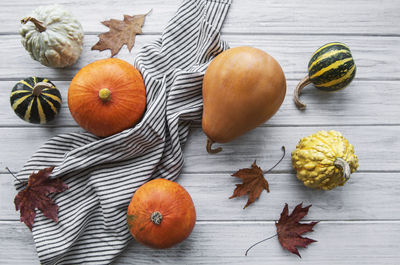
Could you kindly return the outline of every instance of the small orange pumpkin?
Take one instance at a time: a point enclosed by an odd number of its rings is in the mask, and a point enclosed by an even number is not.
[[[120,59],[112,58],[95,61],[82,68],[75,76],[70,84],[68,92],[68,105],[72,116],[81,127],[97,136],[104,137],[120,132],[135,125],[140,119],[145,111],[146,103],[146,95],[144,81],[139,71],[133,66],[127,62]]]
[[[160,248],[158,249],[168,248],[185,240],[190,234],[194,227],[196,219],[196,214],[193,202],[188,192],[180,185],[172,181],[161,179],[155,179],[141,186],[134,194],[128,207],[127,214],[127,222],[131,233],[138,242],[153,248]]]

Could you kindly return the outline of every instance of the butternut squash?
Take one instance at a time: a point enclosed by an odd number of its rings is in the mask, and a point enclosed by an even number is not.
[[[203,130],[207,136],[207,151],[210,153],[219,153],[223,148],[212,149],[213,142],[224,143],[229,142],[252,129],[264,123],[274,115],[281,105],[286,94],[286,81],[285,76],[278,62],[271,56],[265,52],[256,48],[244,46],[229,49],[223,52],[213,59],[205,73],[202,90],[203,96],[203,109],[202,126]]]

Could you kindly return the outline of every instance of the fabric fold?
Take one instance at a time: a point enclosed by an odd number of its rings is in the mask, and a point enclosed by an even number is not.
[[[220,31],[231,1],[215,0],[187,0],[182,3],[176,14],[169,22],[160,38],[142,48],[134,60],[134,65],[142,74],[146,85],[147,109],[139,124],[122,132],[106,138],[99,138],[89,133],[69,133],[56,136],[48,141],[35,153],[18,174],[19,179],[26,180],[32,172],[51,166],[56,166],[51,177],[61,177],[70,188],[66,191],[53,196],[54,200],[59,206],[59,220],[56,224],[38,212],[33,229],[33,235],[38,255],[42,264],[109,264],[122,252],[132,238],[126,225],[126,210],[132,196],[137,188],[148,181],[158,177],[174,180],[179,176],[183,165],[182,145],[187,141],[191,121],[201,121],[202,109],[202,99],[201,88],[204,73],[210,61],[229,46],[220,37]],[[15,183],[17,189],[22,187]]]

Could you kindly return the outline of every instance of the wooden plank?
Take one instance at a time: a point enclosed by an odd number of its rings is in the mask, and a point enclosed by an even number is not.
[[[310,135],[320,130],[336,130],[341,132],[355,148],[355,152],[359,159],[359,171],[396,171],[400,169],[397,158],[400,154],[400,142],[396,140],[400,132],[400,127],[396,126],[356,126],[352,127],[332,126],[295,127],[260,127],[253,130],[229,143],[219,145],[215,143],[215,147],[222,146],[224,150],[220,153],[215,155],[209,155],[206,151],[206,137],[200,128],[193,128],[189,140],[184,149],[185,160],[184,171],[196,173],[205,172],[233,172],[238,169],[248,167],[255,160],[265,171],[277,162],[282,153],[281,146],[285,146],[287,150],[287,154],[285,158],[276,170],[283,172],[292,172],[290,156],[290,152],[294,150],[300,138]]]
[[[84,131],[79,128],[57,128],[47,127],[45,128],[0,128],[1,149],[0,156],[0,172],[3,171],[5,167],[9,167],[13,171],[19,170],[22,166],[37,149],[48,139],[58,134],[70,132]]]
[[[335,41],[342,41],[350,46],[357,66],[357,80],[399,80],[400,65],[393,63],[395,58],[400,58],[400,38],[394,37],[353,36],[319,35],[311,38],[299,35],[294,36],[282,35],[239,35],[224,35],[223,38],[233,47],[246,45],[257,47],[271,54],[281,64],[287,79],[298,81],[307,74],[307,64],[313,52],[324,43]],[[84,43],[84,49],[78,63],[67,69],[54,69],[48,68],[33,60],[22,46],[17,35],[0,35],[0,58],[8,58],[0,61],[0,80],[17,80],[33,75],[46,77],[52,80],[62,80],[67,81],[71,80],[78,70],[89,63],[99,59],[110,57],[110,51],[99,52],[91,50],[91,46],[97,42],[98,38],[93,35],[86,36]],[[116,57],[126,60],[133,64],[134,57],[141,47],[156,39],[158,35],[143,35],[137,37],[135,47],[130,54],[125,46]]]
[[[267,174],[266,177],[270,185],[270,193],[263,192],[260,198],[254,204],[243,210],[247,197],[228,199],[232,194],[236,184],[240,183],[239,179],[231,177],[230,174],[214,174],[182,174],[177,180],[191,195],[196,207],[197,219],[202,221],[227,220],[241,221],[246,220],[277,220],[285,202],[294,205],[302,202],[306,205],[313,204],[308,219],[323,220],[400,220],[400,212],[392,210],[400,208],[400,203],[398,199],[398,188],[400,184],[400,173],[355,173],[345,186],[328,192],[312,190],[307,188],[297,180],[294,174]],[[19,220],[19,213],[15,211],[13,200],[16,193],[12,184],[13,178],[7,174],[0,174],[0,220]]]
[[[252,249],[246,258],[244,254],[245,250],[252,244],[275,233],[275,226],[273,222],[198,222],[189,238],[182,243],[172,248],[165,250],[158,250],[147,248],[132,240],[128,247],[115,262],[115,264],[132,264],[133,261],[139,264],[259,264],[265,262],[270,262],[274,264],[299,264],[299,258],[283,249],[276,238],[263,243]],[[319,241],[304,249],[299,249],[302,256],[301,261],[307,264],[325,264],[329,259],[329,264],[398,264],[400,257],[398,249],[400,238],[396,235],[400,233],[400,222],[321,222],[315,226],[315,231],[307,235]],[[0,245],[0,264],[39,264],[29,230],[21,224],[14,222],[1,222],[0,231],[0,237],[2,241],[8,243]]]
[[[264,191],[258,200],[252,205],[242,210],[247,201],[247,196],[240,198],[228,199],[232,194],[236,184],[242,183],[239,179],[233,177],[229,174],[214,174],[184,174],[176,181],[186,188],[193,198],[197,212],[198,220],[277,220],[284,204],[288,203],[293,206],[301,202],[306,205],[313,204],[307,219],[312,220],[376,220],[380,219],[393,220],[400,220],[400,214],[393,210],[400,206],[399,199],[397,201],[400,173],[355,173],[345,186],[326,192],[309,189],[296,179],[295,174],[266,174],[270,189],[270,194]]]
[[[223,28],[223,32],[250,33],[267,33],[282,34],[286,33],[303,34],[313,34],[317,33],[330,34],[399,34],[399,19],[400,5],[398,1],[392,0],[382,0],[378,2],[370,0],[358,0],[348,1],[344,0],[328,1],[311,0],[301,1],[291,0],[285,1],[242,0],[233,2]],[[35,1],[23,0],[16,2],[8,0],[0,3],[1,10],[10,10],[0,18],[1,32],[17,33],[20,20],[28,14],[39,5],[45,5],[57,3],[64,5],[80,20],[86,32],[102,32],[108,30],[99,22],[111,18],[122,19],[122,14],[141,14],[153,9],[151,15],[147,17],[143,31],[147,33],[161,32],[169,20],[175,13],[179,5],[183,1],[138,0],[134,2],[127,0],[114,1],[110,0],[97,1],[91,0],[82,2],[77,0],[45,0]]]
[[[130,264],[134,260],[141,264],[145,263],[196,264],[233,264],[257,264],[268,262],[275,264],[299,264],[299,258],[281,248],[279,242],[275,238],[252,249],[248,257],[244,257],[245,250],[254,243],[275,233],[275,223],[207,223],[203,225],[199,223],[195,228],[193,233],[184,243],[168,250],[154,250],[141,246],[136,242],[132,242],[127,249],[115,263],[120,264]],[[392,235],[400,233],[400,226],[399,222],[391,223],[358,223],[320,223],[315,227],[315,231],[308,236],[319,241],[305,249],[301,249],[302,261],[307,264],[326,264],[327,260],[329,264],[398,264],[400,256],[398,249],[400,239]]]
[[[183,151],[185,160],[184,169],[185,173],[219,172],[230,173],[240,168],[248,167],[256,159],[259,165],[265,170],[277,162],[281,154],[281,145],[287,146],[287,156],[275,170],[281,172],[292,172],[290,157],[290,152],[294,149],[300,138],[309,135],[322,129],[327,130],[333,129],[341,132],[355,147],[355,151],[360,161],[359,171],[400,171],[398,160],[400,153],[400,143],[397,139],[400,132],[400,126],[323,126],[311,127],[260,127],[253,130],[231,142],[221,145],[224,149],[220,154],[210,155],[205,151],[206,138],[201,128],[194,126]],[[2,151],[0,155],[0,172],[6,165],[13,170],[19,170],[25,162],[47,139],[60,133],[82,131],[78,128],[53,128],[0,128],[0,139],[2,139]]]
[[[0,264],[14,264],[18,265],[33,264],[39,264],[39,262],[34,244],[30,230],[23,224],[18,222],[0,221],[0,238],[1,242],[3,242],[0,246]]]
[[[1,189],[0,198],[1,199],[0,206],[0,220],[19,220],[19,212],[16,212],[14,204],[14,198],[17,193],[13,185],[12,181],[13,181],[12,177],[8,174],[0,174],[0,191]]]
[[[8,59],[0,61],[0,71],[5,71],[0,75],[0,79],[13,80],[19,80],[33,75],[48,78],[51,80],[65,80],[70,81],[79,69],[91,62],[110,57],[109,51],[103,52],[95,51],[91,51],[91,47],[98,41],[97,37],[92,35],[86,36],[84,40],[84,46],[82,54],[79,60],[74,66],[63,69],[55,69],[46,67],[31,58],[25,50],[20,42],[19,37],[15,35],[0,35],[0,49],[3,48],[7,50],[0,51],[0,55]],[[150,36],[139,36],[136,38],[135,47],[132,51],[131,55],[127,49],[122,49],[118,57],[127,61],[133,64],[133,59],[139,48],[158,37],[155,34]]]
[[[297,81],[289,80],[287,83],[287,94],[284,102],[280,109],[264,126],[317,125],[374,125],[378,124],[393,125],[400,124],[400,109],[397,103],[400,99],[399,81],[356,81],[349,87],[336,93],[329,93],[316,89],[312,86],[307,87],[300,98],[307,104],[307,111],[298,111],[293,102],[293,88],[297,85]],[[62,95],[63,103],[59,116],[53,121],[45,125],[30,124],[18,118],[9,106],[9,94],[16,81],[0,81],[0,106],[3,106],[4,111],[0,112],[0,126],[4,127],[8,126],[13,127],[19,126],[30,127],[42,127],[49,126],[53,127],[70,126],[78,126],[70,114],[68,107],[67,94],[69,82],[65,81],[53,81],[59,89]]]

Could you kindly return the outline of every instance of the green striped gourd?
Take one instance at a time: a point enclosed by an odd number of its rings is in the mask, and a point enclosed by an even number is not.
[[[346,87],[354,79],[356,72],[356,67],[350,49],[345,44],[338,42],[333,42],[324,45],[315,51],[308,64],[308,75],[300,81],[295,90],[294,95],[294,100],[298,109],[303,109],[307,106],[299,100],[299,95],[304,87],[311,83],[316,87],[322,90],[329,91],[335,91]]]
[[[22,119],[31,123],[44,124],[54,119],[59,112],[62,103],[62,99],[59,91],[52,82],[44,78],[34,77],[30,77],[18,82],[13,88],[10,97],[11,106],[15,113]]]

